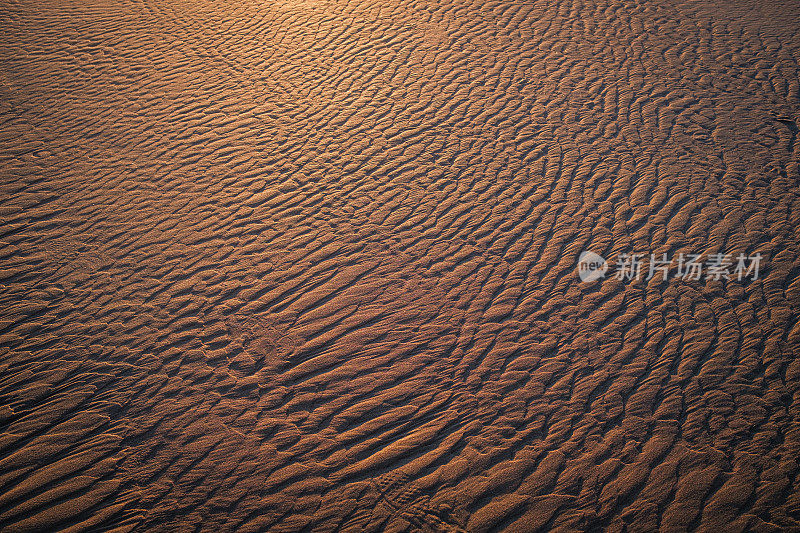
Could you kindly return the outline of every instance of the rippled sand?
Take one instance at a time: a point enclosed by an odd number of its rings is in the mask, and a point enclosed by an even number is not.
[[[583,531],[787,531],[800,529],[800,142],[800,6],[796,2],[624,0],[502,2],[236,1],[8,2],[0,11],[0,531]],[[759,278],[580,281],[576,267],[584,249],[609,257],[624,253],[763,254]]]

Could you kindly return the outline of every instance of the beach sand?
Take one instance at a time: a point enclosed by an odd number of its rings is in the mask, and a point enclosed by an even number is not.
[[[800,141],[800,5],[795,2],[626,0],[380,2],[365,0],[8,2],[0,8],[0,531],[193,531],[785,531],[800,530]],[[764,256],[758,277],[648,278],[580,280],[577,263],[584,250],[613,261],[623,254]]]

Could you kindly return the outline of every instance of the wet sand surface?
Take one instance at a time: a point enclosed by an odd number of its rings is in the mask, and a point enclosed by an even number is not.
[[[172,1],[74,2],[3,2],[0,17],[0,531],[687,531],[797,531],[800,527],[800,188],[798,124],[800,117],[800,8],[795,2],[624,0],[500,2]],[[759,279],[604,279],[584,284],[575,268],[584,249],[609,258],[622,253],[763,255]]]

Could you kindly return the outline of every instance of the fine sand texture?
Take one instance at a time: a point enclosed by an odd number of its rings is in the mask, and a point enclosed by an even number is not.
[[[0,532],[264,532],[800,531],[800,3],[793,1],[715,0],[340,0],[3,0],[0,14]],[[622,253],[763,255],[758,278],[676,278],[580,280],[577,260],[588,249],[610,260]]]

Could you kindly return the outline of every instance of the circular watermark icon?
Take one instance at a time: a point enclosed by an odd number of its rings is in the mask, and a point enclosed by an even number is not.
[[[603,257],[596,253],[591,251],[585,251],[580,254],[578,264],[578,273],[582,282],[591,282],[605,277],[608,267],[608,263]]]

